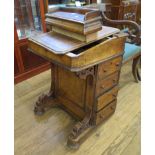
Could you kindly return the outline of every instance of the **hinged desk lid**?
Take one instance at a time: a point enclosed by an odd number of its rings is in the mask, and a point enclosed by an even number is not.
[[[31,36],[29,39],[30,42],[33,42],[56,54],[65,54],[70,52],[74,50],[89,44],[93,42],[97,41],[114,34],[118,33],[120,30],[116,28],[109,27],[103,26],[101,31],[98,31],[96,36],[91,36],[94,37],[93,41],[89,42],[88,43],[77,40],[60,34],[53,32],[52,31],[47,33],[36,35],[38,36]]]

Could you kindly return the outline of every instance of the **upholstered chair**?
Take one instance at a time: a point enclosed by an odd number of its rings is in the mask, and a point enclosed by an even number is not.
[[[141,45],[140,47],[141,41],[141,32],[140,27],[136,22],[128,20],[112,20],[107,17],[106,16],[104,12],[102,12],[103,22],[104,25],[116,26],[121,25],[129,27],[122,30],[123,33],[127,33],[128,35],[127,42],[126,40],[124,54],[123,59],[123,63],[125,63],[130,60],[134,61],[132,63],[132,72],[136,82],[139,82],[141,79],[140,72],[141,54]]]

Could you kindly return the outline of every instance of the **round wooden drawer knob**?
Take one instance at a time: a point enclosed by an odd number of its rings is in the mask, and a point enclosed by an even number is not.
[[[114,64],[118,67],[120,66],[120,63],[118,63]]]
[[[115,79],[113,79],[114,84],[116,82],[118,81]]]
[[[105,85],[102,85],[101,88],[104,89],[105,89]]]

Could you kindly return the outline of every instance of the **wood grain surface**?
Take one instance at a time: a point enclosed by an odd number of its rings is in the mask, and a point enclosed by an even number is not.
[[[35,36],[32,36],[30,39],[29,37],[29,42],[33,42],[39,45],[56,54],[64,54],[72,51],[73,50],[84,46],[95,41],[99,40],[111,35],[119,32],[120,30],[116,28],[109,27],[103,26],[101,31],[98,31],[97,35],[95,36],[94,37],[93,41],[92,41],[88,43],[80,41],[76,39],[71,38],[63,35],[52,32],[50,32]]]
[[[135,83],[134,79],[131,72],[131,64],[127,64],[123,66],[120,81],[117,105],[117,107],[114,115],[91,132],[89,136],[86,140],[77,151],[69,149],[66,145],[66,140],[72,128],[76,122],[73,118],[64,111],[60,109],[53,108],[46,113],[42,116],[35,116],[33,112],[34,104],[38,96],[43,92],[49,90],[50,82],[50,71],[47,71],[32,78],[20,83],[15,86],[15,155],[78,155],[85,155],[83,154],[93,155],[140,155],[140,87],[140,83]]]

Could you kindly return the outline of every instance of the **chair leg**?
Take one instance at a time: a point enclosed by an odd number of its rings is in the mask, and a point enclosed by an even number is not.
[[[132,70],[133,75],[136,82],[138,83],[141,79],[138,69],[138,66],[140,62],[140,56],[137,57],[133,59]]]
[[[138,69],[137,68],[137,73],[139,81],[141,81],[141,75]],[[141,57],[140,55],[138,60],[139,62],[138,63],[140,69],[141,67]]]
[[[141,81],[141,76],[137,68],[137,72],[138,80]]]

